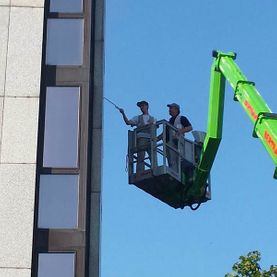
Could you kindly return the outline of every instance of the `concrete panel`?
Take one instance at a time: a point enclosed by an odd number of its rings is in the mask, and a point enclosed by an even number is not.
[[[89,276],[100,276],[100,253],[101,221],[101,194],[99,193],[92,193],[91,196],[91,205],[90,226],[90,239],[89,260]]]
[[[0,189],[1,193],[0,198],[0,227],[1,225],[0,232],[1,243],[0,252],[0,268],[4,267],[31,268],[32,245],[33,223],[34,194],[35,184],[35,165],[6,165],[0,164]]]
[[[95,42],[95,46],[94,63],[95,63],[94,68],[94,84],[93,105],[93,111],[94,117],[93,124],[93,128],[102,128],[103,120],[103,114],[102,116],[103,110],[103,71],[104,73],[103,61],[104,57],[103,56],[103,43],[101,42]]]
[[[41,61],[42,44],[43,24],[43,8],[24,8],[12,7],[11,10],[9,34],[8,57],[7,65],[6,88],[5,95],[12,96],[38,96],[40,89]]]
[[[94,192],[101,192],[102,170],[102,129],[93,129],[92,146],[92,166],[91,173],[92,171],[91,181],[92,179],[91,190]]]
[[[0,96],[3,96],[4,94],[5,75],[6,67],[6,60],[7,50],[8,36],[9,16],[9,14],[10,8],[6,7],[0,7]]]
[[[43,7],[44,5],[44,0],[9,0],[11,1],[11,5],[13,6],[28,7]]]
[[[0,268],[0,277],[30,277],[31,275],[31,271],[28,269],[6,269]]]
[[[1,149],[1,163],[36,163],[37,138],[38,120],[38,108],[39,98],[5,98],[4,112],[3,121],[2,142]]]
[[[9,5],[10,4],[10,0],[0,0],[0,6],[5,5]]]
[[[0,96],[0,158],[1,156],[1,146],[2,138],[1,140],[2,136],[2,124],[3,108],[4,98]]]
[[[104,36],[105,18],[105,1],[103,0],[96,0],[95,3],[95,14],[96,18],[95,35],[95,40],[98,41],[102,41],[104,40]]]

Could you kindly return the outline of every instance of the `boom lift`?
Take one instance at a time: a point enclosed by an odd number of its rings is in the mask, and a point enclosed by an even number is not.
[[[277,114],[272,113],[270,109],[255,87],[255,83],[247,80],[234,61],[237,55],[232,52],[226,53],[213,51],[214,60],[211,71],[210,95],[207,134],[203,140],[203,133],[199,132],[194,133],[195,141],[188,140],[180,136],[176,136],[178,130],[164,120],[159,121],[155,124],[150,125],[130,131],[128,137],[128,161],[129,183],[134,185],[162,201],[175,208],[183,208],[187,205],[194,210],[198,208],[200,204],[211,199],[211,187],[209,175],[218,150],[222,135],[225,86],[226,79],[234,90],[234,100],[240,103],[254,125],[253,134],[253,138],[259,138],[275,164],[274,178],[277,179]],[[150,145],[143,148],[137,146],[137,134],[146,129],[150,136]],[[138,153],[141,151],[148,152],[144,160],[145,169],[139,172],[135,171],[135,165],[138,159]],[[173,167],[172,160],[172,156],[176,162]],[[175,143],[171,142],[175,139]]]

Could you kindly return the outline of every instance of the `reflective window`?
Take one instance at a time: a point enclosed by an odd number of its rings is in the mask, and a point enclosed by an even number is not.
[[[46,64],[51,65],[81,65],[83,62],[83,19],[48,19],[47,34],[46,57]]]
[[[69,13],[81,13],[83,9],[83,0],[51,0],[50,3],[50,12],[54,12]]]
[[[39,202],[38,225],[39,228],[77,228],[78,224],[78,197],[79,199],[78,190],[78,179],[79,179],[77,175],[40,175],[39,194]]]
[[[75,254],[73,253],[40,253],[38,259],[38,277],[74,277],[75,275]]]
[[[79,102],[80,88],[74,87],[48,87],[46,93],[46,103],[45,126],[44,142],[43,165],[45,167],[76,168],[78,165],[78,147],[79,113]]]

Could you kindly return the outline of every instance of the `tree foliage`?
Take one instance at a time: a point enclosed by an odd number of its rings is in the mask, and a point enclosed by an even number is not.
[[[225,275],[225,277],[277,277],[277,266],[275,265],[271,265],[269,269],[270,270],[262,270],[259,263],[261,259],[261,255],[259,251],[251,251],[253,252],[249,252],[246,256],[241,256],[239,257],[239,261],[234,264],[232,268],[233,272]]]

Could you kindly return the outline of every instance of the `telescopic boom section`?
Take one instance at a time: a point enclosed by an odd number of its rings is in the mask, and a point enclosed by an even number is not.
[[[270,109],[255,87],[255,83],[247,80],[234,61],[236,57],[236,53],[225,53],[213,51],[213,55],[215,59],[212,66],[211,79],[209,112],[207,136],[206,136],[203,148],[201,159],[195,175],[195,188],[198,189],[203,187],[203,182],[210,172],[221,138],[222,131],[224,99],[224,84],[226,79],[234,90],[234,100],[240,103],[254,125],[253,137],[259,138],[274,162],[275,166],[274,178],[277,179],[277,171],[276,167],[277,163],[277,114],[272,113]]]

